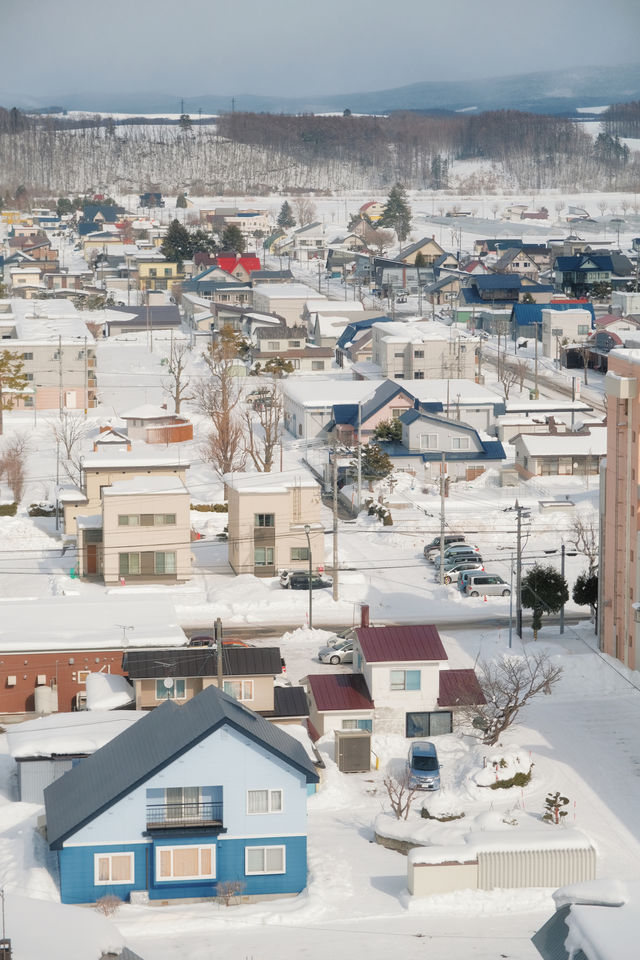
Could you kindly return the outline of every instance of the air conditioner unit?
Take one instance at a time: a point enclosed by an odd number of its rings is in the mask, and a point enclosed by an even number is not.
[[[371,747],[371,732],[364,730],[335,730],[335,755],[339,771],[345,773],[366,772],[370,770]]]
[[[47,679],[46,675],[37,675],[36,684],[39,685],[46,685],[47,681]]]
[[[7,686],[12,687],[17,685],[17,678],[15,675],[11,675],[7,677]]]

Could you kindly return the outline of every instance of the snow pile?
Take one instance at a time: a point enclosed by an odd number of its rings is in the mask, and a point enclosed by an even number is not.
[[[13,956],[22,960],[41,960],[46,956],[47,960],[86,960],[100,957],[104,954],[120,954],[125,944],[122,936],[112,922],[95,911],[48,901],[28,898],[7,894],[5,905],[5,920],[7,935],[11,937]]]
[[[489,787],[496,782],[511,780],[517,773],[528,774],[531,768],[531,757],[525,758],[520,752],[502,751],[487,758],[486,766],[474,775],[473,779],[478,786]]]
[[[583,850],[590,849],[592,845],[588,837],[576,829],[553,830],[540,825],[539,821],[528,818],[526,829],[510,829],[506,827],[500,830],[471,832],[466,835],[462,844],[420,847],[410,851],[408,855],[412,864],[437,864],[449,862],[466,862],[477,859],[479,852],[531,851],[563,849],[568,850]]]
[[[145,715],[145,712],[125,711],[114,713],[109,711],[92,713],[81,711],[69,713],[61,713],[9,725],[6,732],[10,753],[14,758],[29,757],[46,757],[54,755],[90,754],[99,749]]]
[[[135,702],[135,692],[133,687],[126,678],[119,675],[100,673],[93,673],[88,675],[86,681],[87,709],[91,711],[98,710],[114,710]]]

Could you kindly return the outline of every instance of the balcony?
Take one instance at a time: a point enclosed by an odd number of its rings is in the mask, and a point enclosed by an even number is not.
[[[210,827],[221,828],[223,824],[222,816],[223,812],[223,803],[216,801],[197,802],[158,804],[147,805],[146,812],[147,830],[154,830],[196,828]]]

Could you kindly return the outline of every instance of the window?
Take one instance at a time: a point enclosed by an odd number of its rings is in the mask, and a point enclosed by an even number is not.
[[[83,671],[78,671],[77,676],[77,684],[86,684],[86,680],[89,675],[91,671],[89,670],[81,670]]]
[[[277,351],[279,348],[279,341],[270,341],[268,342],[267,343],[267,350],[272,351]]]
[[[254,547],[254,566],[272,566],[274,563],[274,547]]]
[[[143,526],[154,526],[154,514],[140,514],[140,524]]]
[[[239,701],[251,701],[254,699],[253,690],[253,680],[233,680],[231,681],[223,681],[223,691],[230,696]]]
[[[131,575],[140,575],[140,553],[121,553],[119,556],[119,572],[120,576]]]
[[[164,276],[166,277],[170,277],[172,272],[171,269],[172,268],[164,268]]]
[[[419,442],[419,446],[421,450],[432,449],[437,449],[438,439],[437,434],[420,434],[418,437]]]
[[[292,340],[294,341],[288,341],[288,345],[290,349],[294,349],[298,348],[298,350],[301,346],[301,341],[297,340]]]
[[[292,547],[290,551],[290,558],[291,562],[298,561],[309,561],[309,547]]]
[[[285,846],[276,846],[254,847],[245,847],[245,875],[273,874],[284,874],[286,871],[286,850]]]
[[[325,369],[325,366],[324,361],[320,360],[315,360],[317,361],[312,361],[311,368],[316,371]]]
[[[118,515],[118,526],[137,526],[139,523],[139,515]]]
[[[280,813],[283,809],[283,793],[282,789],[269,790],[269,789],[247,790],[247,814],[252,815],[272,813]]]
[[[156,681],[156,700],[179,699],[186,699],[186,680],[183,678],[158,678]]]
[[[167,847],[161,846],[156,849],[156,881],[212,879],[216,877],[216,848],[214,844],[199,846],[185,846]]]
[[[452,732],[452,713],[449,711],[436,711],[432,712],[408,712],[406,715],[406,736],[409,738],[418,738],[434,736]]]
[[[394,358],[403,358],[404,356],[404,352],[398,352],[394,353]]]
[[[341,726],[343,730],[357,729],[372,732],[372,719],[343,719]]]
[[[176,525],[176,514],[157,514],[153,516],[155,525]]]
[[[116,853],[112,854],[94,854],[94,881],[96,885],[117,884],[132,883],[134,879],[134,853]]]
[[[414,358],[420,359],[424,358],[424,350],[415,350],[414,353]]]
[[[175,552],[156,552],[154,556],[154,572],[158,575],[172,575],[176,573],[176,556]]]
[[[22,354],[22,360],[33,360],[33,353],[31,352],[26,352]]]
[[[26,381],[31,382],[32,382],[34,378],[33,373],[26,373],[25,375],[24,373],[25,379]]]
[[[451,437],[451,450],[461,450],[469,448],[469,437]]]
[[[425,378],[424,371],[415,371],[414,374],[414,379],[423,379]]]
[[[589,327],[588,325],[584,325],[580,324],[582,325],[578,325],[577,332],[578,330],[578,335],[585,336],[589,335]]]
[[[275,527],[275,514],[254,514],[254,527]]]
[[[392,691],[397,690],[420,690],[421,686],[420,679],[420,670],[392,670],[390,673],[390,688]]]

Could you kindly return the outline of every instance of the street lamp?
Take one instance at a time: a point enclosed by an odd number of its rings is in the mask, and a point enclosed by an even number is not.
[[[307,538],[308,550],[309,574],[309,608],[308,615],[309,629],[312,629],[312,599],[313,595],[312,576],[312,556],[310,536],[311,528],[310,524],[304,524],[304,532]]]

